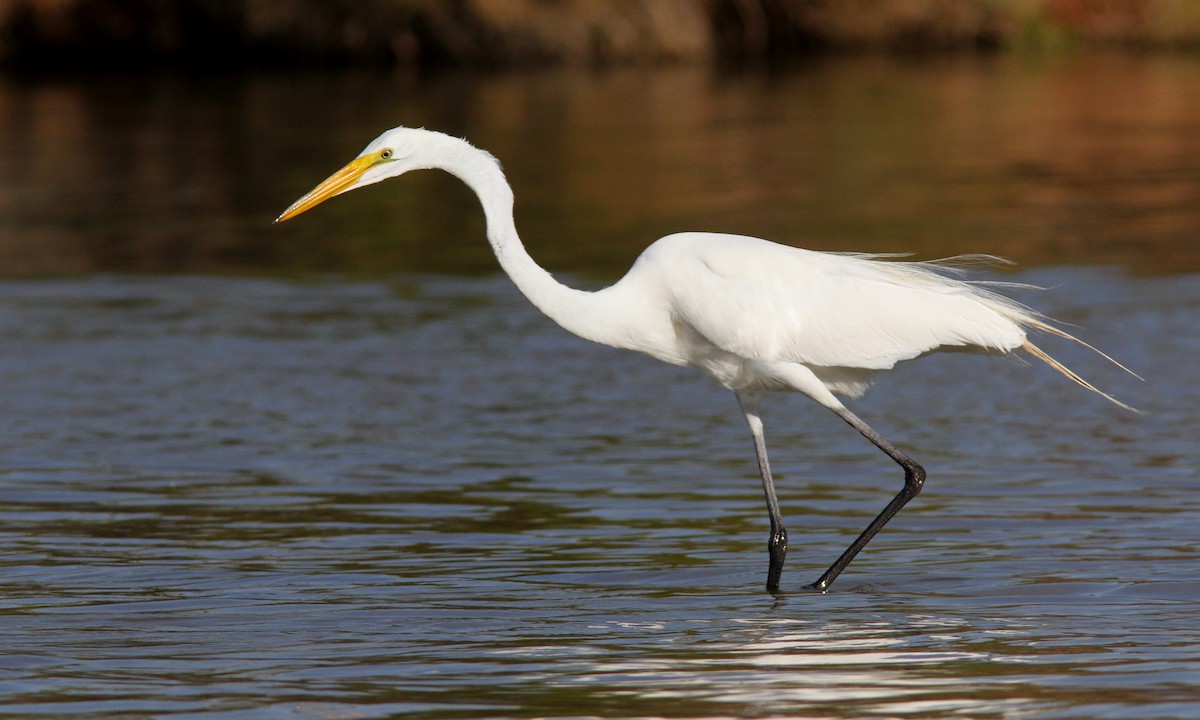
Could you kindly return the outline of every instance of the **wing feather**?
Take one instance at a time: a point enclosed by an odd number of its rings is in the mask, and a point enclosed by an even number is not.
[[[1026,337],[1021,325],[1033,316],[1020,306],[979,286],[950,276],[939,264],[886,261],[875,256],[822,253],[783,246],[744,236],[690,233],[666,238],[671,273],[686,275],[671,283],[675,317],[714,346],[745,359],[797,362],[812,367],[881,370],[939,348],[960,348],[1005,352],[1021,347]]]

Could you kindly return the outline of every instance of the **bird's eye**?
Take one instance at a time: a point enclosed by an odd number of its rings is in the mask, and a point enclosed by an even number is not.
[[[386,148],[379,152],[379,158],[382,160],[388,160],[393,157],[394,151],[390,148]]]

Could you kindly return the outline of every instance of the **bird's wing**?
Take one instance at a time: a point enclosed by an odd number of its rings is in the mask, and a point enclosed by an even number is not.
[[[671,282],[675,319],[720,349],[747,359],[796,362],[811,366],[881,370],[942,347],[967,347],[1004,352],[1020,346],[1024,339],[1019,308],[976,286],[943,275],[927,264],[890,262],[863,256],[831,254],[802,250],[748,237],[689,233],[667,244],[671,271],[680,275]]]

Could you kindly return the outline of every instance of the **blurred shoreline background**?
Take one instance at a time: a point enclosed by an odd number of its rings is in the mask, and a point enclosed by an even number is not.
[[[610,0],[377,0],[354,2],[319,0],[6,0],[0,6],[0,65],[28,70],[85,69],[153,63],[211,68],[313,65],[383,65],[425,70],[447,67],[481,69],[706,62],[755,63],[827,51],[880,50],[906,52],[1093,47],[1200,50],[1200,3],[1190,0]]]
[[[497,272],[475,198],[454,179],[432,172],[364,191],[291,224],[272,226],[274,216],[385,129],[403,123],[464,136],[501,159],[516,191],[518,223],[533,254],[552,270],[610,279],[620,275],[652,239],[683,229],[739,232],[819,250],[911,252],[921,259],[976,252],[1002,255],[1024,266],[1101,263],[1153,274],[1200,271],[1200,0],[361,0],[3,0],[0,4],[0,277],[53,277],[100,272],[287,276]]]

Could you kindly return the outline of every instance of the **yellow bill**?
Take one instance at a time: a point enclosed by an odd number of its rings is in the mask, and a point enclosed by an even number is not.
[[[353,187],[364,172],[378,160],[376,156],[366,155],[355,159],[332,175],[298,200],[285,210],[274,222],[278,223],[288,220]]]

